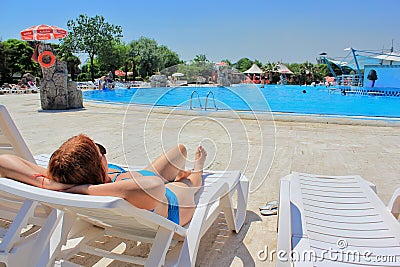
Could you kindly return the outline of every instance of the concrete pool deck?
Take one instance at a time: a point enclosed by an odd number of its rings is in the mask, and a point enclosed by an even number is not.
[[[144,165],[147,157],[152,159],[162,152],[159,140],[163,139],[168,145],[176,141],[187,145],[190,159],[196,145],[200,141],[210,138],[210,150],[216,152],[210,163],[210,169],[236,168],[243,170],[247,177],[251,179],[259,174],[256,170],[261,170],[266,176],[264,181],[258,189],[250,194],[245,225],[239,234],[229,232],[221,216],[201,240],[196,266],[275,266],[275,262],[258,260],[257,254],[267,246],[270,251],[276,249],[277,233],[277,216],[263,217],[259,212],[258,207],[268,201],[279,199],[279,179],[293,171],[331,175],[344,175],[357,174],[376,185],[379,197],[387,204],[392,194],[400,185],[400,122],[396,122],[308,116],[275,116],[275,121],[265,120],[256,121],[244,118],[221,118],[217,120],[229,134],[229,137],[239,137],[245,134],[246,140],[233,139],[229,141],[213,123],[209,116],[208,121],[200,116],[190,127],[181,128],[194,117],[183,113],[175,114],[168,114],[158,111],[149,114],[148,109],[141,107],[130,107],[126,115],[126,106],[120,106],[85,102],[85,108],[81,110],[55,111],[41,111],[38,93],[28,95],[0,95],[0,103],[6,106],[25,140],[34,155],[45,153],[50,154],[67,138],[83,132],[107,147],[109,162],[126,163],[125,155],[129,164]],[[85,257],[77,257],[76,262],[90,267],[96,259]],[[266,128],[265,145],[258,143],[259,130]],[[263,162],[257,152],[269,146],[271,155],[266,155]],[[240,160],[241,154],[246,160],[246,164],[241,166]],[[126,264],[115,262],[109,266],[126,266]],[[182,129],[181,135],[175,136],[177,129]],[[105,246],[115,245],[105,239]],[[141,154],[142,148],[146,149],[146,155]],[[144,125],[147,133],[142,133]],[[129,249],[137,249],[132,244]]]

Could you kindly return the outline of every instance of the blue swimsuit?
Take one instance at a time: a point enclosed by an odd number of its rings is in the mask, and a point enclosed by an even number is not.
[[[166,190],[165,195],[168,201],[168,219],[175,223],[179,225],[180,220],[178,199],[175,193],[168,188],[166,188]],[[121,167],[117,165],[112,164],[108,164],[108,168],[118,170],[114,172],[110,172],[107,174],[114,174],[116,175],[112,178],[112,182],[115,182],[119,175],[123,174],[121,173],[126,173],[127,171]],[[137,172],[144,176],[157,176],[154,172],[147,170],[139,170]],[[130,178],[124,178],[121,180],[128,180],[132,178]]]

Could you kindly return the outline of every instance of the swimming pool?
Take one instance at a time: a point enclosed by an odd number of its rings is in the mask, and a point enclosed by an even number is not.
[[[200,108],[200,104],[204,109],[207,93],[212,92],[209,97],[207,108],[211,110],[214,108],[213,95],[218,109],[223,110],[229,109],[236,110],[270,111],[275,112],[348,116],[360,116],[400,118],[400,98],[388,96],[373,96],[353,94],[342,95],[339,90],[333,91],[323,86],[312,87],[308,86],[297,86],[269,85],[264,88],[254,85],[250,86],[242,85],[244,86],[222,87],[197,87],[155,88],[144,88],[124,89],[83,91],[84,100],[89,100],[102,101],[116,103],[128,103],[149,105],[156,106],[172,106],[190,109],[190,99],[193,91],[198,92],[193,95],[193,108]]]

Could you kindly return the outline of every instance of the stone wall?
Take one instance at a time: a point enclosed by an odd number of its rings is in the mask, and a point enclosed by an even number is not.
[[[43,78],[41,79],[40,94],[41,103],[42,109],[47,110],[59,110],[70,109],[83,108],[83,104],[82,91],[78,89],[76,83],[68,80],[67,62],[56,60],[54,65],[48,68],[42,67]],[[52,51],[51,45],[47,44],[42,44],[38,46],[39,54],[47,50]]]

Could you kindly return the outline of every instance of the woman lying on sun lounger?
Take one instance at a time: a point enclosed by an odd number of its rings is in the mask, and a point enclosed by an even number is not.
[[[202,183],[202,172],[207,154],[203,147],[198,147],[195,153],[194,169],[190,171],[184,171],[187,153],[185,146],[180,144],[161,155],[143,170],[129,172],[116,165],[108,164],[105,156],[106,150],[102,145],[95,143],[86,135],[82,134],[71,138],[61,145],[51,156],[48,169],[43,168],[35,164],[13,155],[0,155],[0,176],[6,177],[39,187],[73,193],[106,196],[114,196],[123,198],[138,208],[150,210],[165,217],[178,224],[184,225],[190,221],[195,209],[194,196]]]

